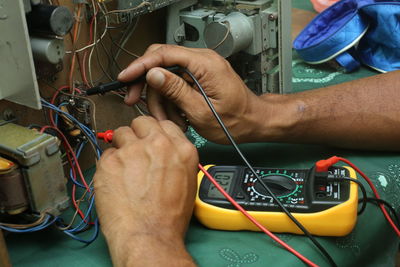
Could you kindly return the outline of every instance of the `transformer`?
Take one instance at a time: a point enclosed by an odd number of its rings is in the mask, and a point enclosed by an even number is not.
[[[23,212],[32,213],[46,213],[57,216],[68,207],[69,198],[67,194],[66,180],[64,174],[58,138],[51,135],[33,130],[5,121],[0,121],[0,214],[16,215]]]

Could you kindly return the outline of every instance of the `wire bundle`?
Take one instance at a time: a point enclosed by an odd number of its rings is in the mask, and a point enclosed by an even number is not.
[[[64,145],[70,166],[70,179],[73,183],[72,188],[72,199],[73,205],[76,211],[69,224],[65,226],[63,219],[57,217],[56,226],[66,234],[79,241],[88,244],[94,241],[98,235],[99,231],[99,225],[97,217],[92,223],[90,220],[92,216],[94,204],[94,190],[92,184],[92,182],[88,185],[81,170],[78,160],[83,149],[87,143],[91,143],[98,159],[101,155],[102,151],[98,143],[94,132],[85,125],[80,122],[70,114],[61,110],[60,108],[42,99],[41,99],[43,107],[49,108],[59,116],[63,116],[68,119],[78,127],[87,138],[77,145],[76,151],[74,151],[63,133],[58,129],[56,124],[53,126],[46,126],[42,128],[42,131],[49,129],[55,130],[62,140]],[[82,239],[76,235],[87,230],[93,226],[94,226],[94,231],[92,237],[88,239]],[[78,188],[83,190],[83,194],[79,200],[76,200],[76,194]],[[85,214],[81,209],[81,203],[87,201],[87,208]],[[80,217],[80,222],[74,225],[77,215]],[[77,175],[77,171],[81,179],[81,183],[77,181]],[[60,106],[64,104],[61,102]]]
[[[90,99],[84,97],[82,91],[102,81],[104,77],[114,81],[112,73],[113,66],[120,69],[116,59],[122,51],[135,57],[138,56],[124,48],[137,26],[138,18],[134,22],[131,17],[125,22],[126,28],[110,27],[110,17],[113,13],[108,11],[104,1],[90,0],[88,4],[78,3],[74,5],[74,16],[76,21],[70,35],[71,50],[65,52],[71,55],[66,82],[64,86],[58,87],[48,102],[41,98],[42,106],[49,110],[48,114],[49,120],[47,126],[31,125],[41,131],[58,136],[62,143],[66,160],[63,164],[70,164],[69,175],[71,183],[71,197],[72,205],[75,211],[72,217],[64,222],[64,217],[55,217],[45,212],[41,214],[32,214],[22,221],[33,221],[32,223],[20,224],[0,223],[0,228],[12,232],[21,233],[39,231],[53,225],[66,234],[79,241],[87,244],[94,241],[99,231],[99,223],[94,211],[95,196],[92,183],[86,181],[79,163],[79,158],[83,149],[90,144],[97,159],[101,156],[102,150],[97,142],[96,135],[95,103]],[[66,102],[59,102],[59,94],[67,95],[70,99],[83,98],[91,102],[93,129],[81,122],[63,108],[70,104]],[[82,138],[77,139],[78,143],[69,142],[68,138],[59,127],[60,117],[65,121],[71,122],[81,133]],[[89,32],[86,45],[82,47],[76,47],[83,37],[81,32],[85,15],[85,7],[91,6],[92,13],[88,25]],[[97,63],[104,75],[94,82],[92,75],[92,60],[94,51],[97,59]],[[104,67],[100,59],[98,49],[99,43],[108,59],[108,67]],[[114,40],[109,30],[114,28],[121,29],[123,35],[118,41]],[[111,51],[104,46],[103,41],[107,34],[107,32],[112,42]],[[93,235],[86,239],[80,238],[79,234],[93,228]],[[134,105],[140,114],[146,114],[146,104],[141,107]],[[77,65],[78,65],[81,81],[77,80],[76,73]],[[49,4],[60,4],[57,0],[49,1]],[[124,97],[124,92],[117,92],[117,96]],[[42,82],[54,87],[43,79]],[[129,16],[129,11],[121,10]],[[114,45],[118,50],[113,51]],[[83,86],[77,89],[78,84]]]

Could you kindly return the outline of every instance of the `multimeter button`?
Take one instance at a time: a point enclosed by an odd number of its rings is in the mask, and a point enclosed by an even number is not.
[[[238,199],[244,199],[245,197],[240,191],[236,196],[235,198]]]

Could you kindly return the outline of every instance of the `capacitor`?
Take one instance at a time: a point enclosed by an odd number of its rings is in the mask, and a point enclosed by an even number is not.
[[[26,192],[23,176],[20,169],[17,164],[11,161],[4,158],[0,157],[0,212],[5,212],[11,215],[18,214],[26,210],[29,206],[29,201]]]
[[[60,62],[63,58],[65,54],[64,41],[59,39],[53,38],[48,38],[38,37],[30,37],[30,41],[33,55],[34,59],[43,62],[48,62],[52,64],[56,64]]]
[[[26,17],[28,25],[30,32],[39,32],[51,35],[63,36],[67,34],[71,29],[73,25],[74,21],[73,15],[67,7],[63,6],[57,6],[40,4],[38,5],[32,6],[32,11],[28,13]]]
[[[204,40],[206,44],[207,48],[213,49],[217,52],[222,56],[226,58],[233,54],[246,49],[250,45],[253,40],[253,36],[254,28],[253,24],[250,18],[243,14],[239,12],[232,12],[225,17],[217,21],[215,21],[207,25],[204,31]]]

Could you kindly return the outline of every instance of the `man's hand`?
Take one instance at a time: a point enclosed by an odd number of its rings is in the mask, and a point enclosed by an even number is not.
[[[149,117],[140,117],[132,121],[131,127],[121,127],[114,132],[113,143],[114,148],[106,150],[98,163],[94,181],[96,196],[96,206],[102,230],[108,242],[114,266],[125,266],[134,263],[135,266],[162,266],[167,262],[175,266],[189,266],[193,264],[191,258],[186,252],[183,241],[193,209],[197,185],[196,176],[198,160],[197,151],[175,124],[166,120],[159,122]]]
[[[227,143],[227,139],[197,88],[193,85],[193,81],[186,75],[180,77],[160,67],[178,65],[191,71],[203,87],[211,101],[234,137],[238,142],[255,141],[255,130],[261,133],[259,126],[260,116],[269,116],[263,112],[262,101],[254,94],[248,88],[226,60],[210,49],[194,49],[169,45],[151,45],[144,55],[130,64],[119,76],[120,81],[131,81],[147,72],[148,94],[147,100],[150,112],[159,120],[169,119],[184,128],[185,124],[180,113],[184,113],[192,126],[202,135],[212,141],[220,143]],[[136,103],[139,99],[143,84],[139,84],[131,87],[125,102],[130,105]]]
[[[400,150],[400,106],[398,102],[400,91],[400,71],[349,82],[320,89],[286,95],[266,94],[258,97],[251,92],[231,67],[228,62],[213,51],[206,49],[196,49],[167,45],[152,45],[144,55],[133,62],[119,75],[119,79],[126,82],[135,79],[147,72],[147,82],[150,87],[147,101],[151,112],[158,120],[171,119],[182,127],[184,126],[179,112],[183,112],[191,124],[201,135],[214,142],[227,143],[227,140],[201,95],[186,74],[181,78],[159,67],[166,67],[176,65],[189,69],[200,82],[217,111],[237,142],[280,142],[326,144],[349,148],[357,148],[381,150]],[[144,84],[131,87],[125,102],[130,105],[138,101]],[[177,114],[177,106],[180,110]]]

